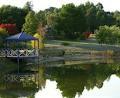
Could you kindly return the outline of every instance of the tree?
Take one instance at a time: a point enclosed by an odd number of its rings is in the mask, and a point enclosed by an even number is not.
[[[23,9],[8,5],[5,5],[1,7],[0,10],[0,24],[16,24],[16,28],[17,32],[20,32],[23,24],[24,24],[25,20],[24,19],[26,15],[25,11]]]
[[[95,24],[96,19],[95,15],[96,11],[95,13],[96,10],[95,7],[93,3],[87,2],[85,5],[85,14],[87,27],[86,30],[90,32],[94,30],[93,29]]]
[[[39,24],[46,25],[46,20],[45,11],[39,11],[36,15],[36,16],[38,23]]]
[[[109,12],[105,12],[105,25],[106,25],[110,26],[115,25],[115,18],[113,17],[113,13]]]
[[[37,20],[35,16],[35,12],[31,11],[27,14],[27,15],[25,19],[25,22],[23,26],[22,31],[26,31],[25,32],[30,34],[33,35],[35,34],[37,30],[38,24]]]
[[[33,5],[31,1],[30,1],[26,2],[26,3],[23,8],[28,14],[29,11],[33,11],[32,10]]]
[[[100,3],[99,2],[96,6],[97,9],[102,10],[103,10],[103,5]]]
[[[113,16],[115,19],[115,24],[118,26],[120,26],[120,12],[119,11],[115,11],[113,14]]]
[[[52,23],[54,24],[54,28],[59,32],[60,32],[59,34],[64,36],[64,38],[73,39],[75,39],[80,36],[78,35],[85,30],[85,18],[83,13],[82,10],[78,9],[75,5],[71,3],[72,4],[63,5],[58,14],[52,14],[51,17],[50,16],[49,19],[51,18],[53,21]]]
[[[59,30],[57,28],[58,23],[59,24],[58,20],[59,18],[58,13],[54,12],[55,13],[52,13],[48,15],[47,14],[46,20],[47,24],[47,28],[45,29],[47,29],[47,33],[49,33],[46,35],[53,36],[55,37],[56,36],[61,36],[61,34],[57,32],[59,32]]]

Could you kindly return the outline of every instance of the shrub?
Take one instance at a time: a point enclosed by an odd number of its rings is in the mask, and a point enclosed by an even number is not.
[[[0,28],[0,37],[5,38],[7,35],[8,37],[8,34],[6,30],[7,29]]]
[[[4,40],[8,35],[7,31],[5,30],[7,29],[0,28],[0,47],[2,47],[4,42]]]
[[[98,30],[95,31],[96,35],[96,39],[99,43],[103,44],[101,43],[110,44],[116,44],[120,43],[120,28],[116,26],[108,26],[104,25],[106,26],[100,26]]]
[[[61,45],[67,46],[71,44],[67,42],[63,42],[62,41]]]
[[[77,40],[85,40],[86,38],[84,34],[81,34]]]
[[[87,39],[91,36],[89,35],[92,34],[92,32],[85,32],[82,34],[86,37],[84,38]]]

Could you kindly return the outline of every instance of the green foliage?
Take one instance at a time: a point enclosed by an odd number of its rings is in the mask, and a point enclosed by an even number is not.
[[[5,30],[7,29],[4,29],[0,28],[0,47],[4,48],[3,47],[4,41],[5,39],[8,35],[7,31]]]
[[[85,38],[81,38],[84,31],[85,32],[94,32],[97,28],[98,30],[99,26],[106,25],[114,25],[115,23],[115,18],[114,18],[112,13],[108,12],[105,12],[101,3],[99,3],[95,5],[93,3],[87,2],[84,4],[82,4],[78,6],[76,6],[73,4],[72,3],[61,6],[63,7],[59,9],[51,8],[46,10],[48,11],[45,11],[46,17],[46,23],[51,29],[53,35],[56,36],[60,36],[56,38],[73,39],[83,39]],[[51,33],[50,31],[49,33]]]
[[[115,24],[118,26],[120,26],[120,12],[119,11],[115,11],[113,14],[113,18],[115,18]]]
[[[66,39],[78,39],[82,37],[82,33],[85,32],[94,32],[97,28],[98,30],[99,26],[108,25],[108,26],[115,25],[120,26],[120,13],[119,11],[113,12],[105,12],[101,3],[99,3],[95,5],[94,4],[90,2],[85,2],[87,3],[76,6],[73,4],[72,3],[64,5],[60,8],[51,7],[42,11],[37,12],[39,13],[34,13],[32,8],[33,6],[31,2],[27,2],[23,8],[19,8],[12,6],[2,6],[0,9],[0,24],[8,24],[8,23],[12,24],[16,24],[17,30],[19,33],[21,30],[21,29],[26,32],[33,35],[36,33],[37,27],[40,23],[41,24],[45,27],[45,26],[48,27],[46,31],[57,38]],[[84,39],[83,37],[82,39]]]
[[[35,34],[37,30],[38,24],[37,20],[35,16],[35,12],[31,11],[30,11],[27,15],[25,19],[25,22],[23,26],[22,31],[24,31],[32,35],[34,35]]]
[[[41,24],[45,25],[46,23],[46,19],[45,12],[43,11],[38,11],[40,12],[36,13],[36,18],[39,24]]]
[[[3,39],[7,36],[8,36],[8,31],[7,33],[6,29],[0,28],[0,37],[4,38]]]
[[[99,43],[112,44],[116,44],[120,43],[120,28],[114,25],[115,26],[108,26],[104,25],[106,26],[100,26],[98,30],[96,30],[96,38]]]
[[[61,35],[63,35],[62,33],[64,32],[64,38],[73,39],[77,38],[80,34],[80,32],[86,31],[85,30],[85,21],[84,23],[85,19],[84,15],[82,11],[82,10],[74,6],[76,5],[73,4],[66,4],[68,5],[63,5],[61,10],[60,11],[58,15],[56,14],[57,16],[55,22],[56,26],[55,24],[55,29],[61,33]]]
[[[78,39],[78,41],[81,40],[85,40],[86,39],[84,34],[81,34]]]
[[[23,8],[27,13],[30,11],[32,11],[32,8],[33,6],[31,1],[30,1],[26,2],[26,3]]]
[[[63,42],[62,41],[61,45],[67,46],[71,44],[67,42]]]

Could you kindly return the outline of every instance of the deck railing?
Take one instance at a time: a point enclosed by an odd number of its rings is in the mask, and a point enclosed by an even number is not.
[[[7,81],[12,82],[18,82],[27,80],[36,81],[37,74],[29,73],[21,73],[19,74],[8,74],[4,76],[5,81],[6,81],[9,82]]]
[[[0,50],[0,57],[35,57],[39,55],[38,50],[36,49],[17,49],[15,50],[11,49],[7,50],[9,49],[4,49]]]
[[[0,57],[5,57],[6,56],[6,52],[5,49],[0,49]]]

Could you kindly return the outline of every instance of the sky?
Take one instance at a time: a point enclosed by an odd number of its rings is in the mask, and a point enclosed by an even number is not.
[[[100,88],[94,87],[93,89],[87,90],[86,87],[83,91],[81,96],[76,95],[75,98],[120,98],[119,91],[120,91],[120,87],[119,85],[120,81],[119,77],[115,76],[117,75],[112,75],[109,79],[105,80],[103,84],[103,87],[99,89]],[[51,98],[63,98],[62,95],[62,90],[61,92],[59,88],[58,90],[57,83],[56,81],[51,81],[47,79],[46,82],[46,83],[45,87],[41,89],[35,94],[35,98],[48,98],[48,96]]]
[[[74,3],[76,5],[78,5],[82,3],[82,4],[88,1],[93,2],[95,4],[97,4],[99,2],[103,4],[105,12],[106,11],[116,11],[116,10],[120,11],[120,0],[0,0],[0,6],[5,5],[11,5],[15,6],[20,7],[22,8],[25,4],[27,1],[32,1],[33,6],[33,10],[36,11],[42,10],[46,9],[50,7],[55,7],[59,8],[62,7],[63,4]]]

